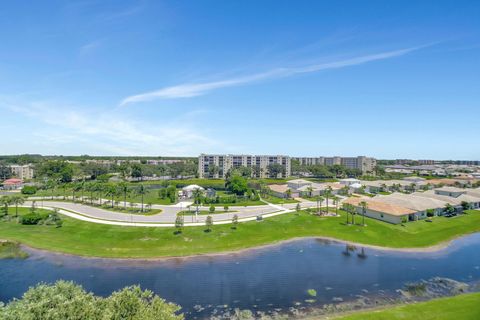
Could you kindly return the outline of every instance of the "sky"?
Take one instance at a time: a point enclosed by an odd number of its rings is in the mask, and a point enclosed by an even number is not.
[[[148,1],[6,1],[0,8],[0,154],[95,155],[196,156],[201,153],[283,154],[293,156],[369,156],[385,158],[480,160],[480,1],[395,1],[315,1],[248,1]]]

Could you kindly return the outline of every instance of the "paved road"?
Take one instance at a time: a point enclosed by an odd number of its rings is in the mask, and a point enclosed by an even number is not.
[[[178,212],[185,210],[190,203],[185,203],[173,205],[152,205],[152,209],[162,209],[161,213],[147,216],[145,215],[116,212],[79,203],[74,203],[66,201],[62,201],[64,197],[59,197],[55,200],[42,201],[40,197],[31,197],[30,200],[25,202],[24,206],[30,207],[33,200],[36,201],[36,205],[45,208],[50,209],[55,208],[60,209],[60,213],[64,214],[77,219],[91,222],[107,224],[135,226],[173,226]],[[215,224],[219,224],[230,223],[234,215],[238,215],[239,221],[248,221],[255,220],[258,216],[267,217],[294,211],[297,203],[278,205],[267,203],[265,205],[257,206],[231,206],[228,213],[211,214]],[[207,215],[185,215],[184,220],[185,226],[204,225]],[[301,208],[315,207],[317,203],[305,201],[301,203]],[[200,207],[199,210],[208,210],[208,207]],[[109,200],[103,199],[103,203]],[[136,204],[138,208],[141,204]],[[52,199],[47,196],[46,199]]]

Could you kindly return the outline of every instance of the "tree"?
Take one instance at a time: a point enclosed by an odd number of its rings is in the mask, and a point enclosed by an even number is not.
[[[301,206],[300,203],[297,203],[296,207],[296,211],[298,215],[301,210]]]
[[[282,165],[277,163],[275,163],[268,165],[267,168],[269,175],[272,178],[278,178],[279,175],[284,175],[285,173],[285,169]]]
[[[447,214],[453,214],[455,212],[455,208],[449,203],[447,203],[444,208],[444,212]]]
[[[51,161],[46,161],[37,167],[36,174],[39,177],[43,177],[57,180],[63,183],[67,183],[72,181],[74,174],[75,169],[72,164],[64,161],[58,160],[49,160]]]
[[[5,215],[9,215],[8,214],[9,205],[12,204],[12,200],[11,197],[7,196],[2,196],[0,199],[0,204],[1,206],[2,204]]]
[[[212,205],[209,207],[209,211],[212,215],[215,211],[215,207],[216,206]]]
[[[324,195],[326,199],[326,205],[327,215],[329,211],[329,200],[333,195],[333,191],[331,186],[328,186],[324,193]]]
[[[131,176],[138,179],[139,177],[142,181],[143,177],[143,170],[141,165],[139,164],[133,164],[131,167]]]
[[[365,201],[361,201],[359,204],[362,209],[362,225],[365,226],[365,219],[364,221],[365,217],[366,211],[368,207],[368,203]]]
[[[291,198],[292,192],[292,190],[291,189],[287,189],[286,191],[286,195],[287,199]]]
[[[466,201],[462,201],[461,204],[463,212],[464,211],[472,209],[472,207],[471,203],[470,203]]]
[[[239,175],[233,175],[227,180],[226,185],[227,190],[228,190],[237,195],[242,195],[246,193],[248,189],[247,179]]]
[[[309,197],[312,197],[313,191],[314,190],[312,186],[308,186],[307,189],[307,191],[309,195]]]
[[[228,212],[229,208],[229,206],[228,205],[224,205],[223,209],[224,207],[224,211]]]
[[[338,203],[339,205],[340,198],[336,196],[333,196],[332,199],[334,203],[335,207],[335,213],[337,217],[338,215]]]
[[[232,218],[233,229],[237,229],[237,226],[239,222],[238,220],[238,216],[236,213]]]
[[[435,210],[433,209],[427,209],[426,211],[427,217],[432,218],[430,217],[434,217],[435,213]]]
[[[212,178],[214,177],[219,173],[220,169],[218,166],[214,165],[209,165],[208,169],[209,177]]]
[[[114,208],[114,197],[117,195],[118,191],[117,187],[115,184],[109,183],[105,185],[105,189],[104,190],[107,197],[111,197],[111,207]]]
[[[127,287],[113,293],[107,297],[99,297],[87,292],[79,285],[72,282],[58,281],[54,285],[39,284],[31,288],[19,299],[15,299],[5,305],[0,306],[0,319],[25,319],[74,320],[87,319],[92,320],[115,319],[144,320],[153,320],[157,319],[168,320],[184,320],[183,314],[175,314],[181,309],[177,305],[167,302],[148,290],[142,291],[139,286]]]
[[[18,206],[23,204],[25,202],[24,197],[16,195],[15,195],[11,197],[12,204],[15,205],[15,217],[18,217]]]
[[[213,219],[210,215],[208,216],[207,217],[205,223],[207,229],[205,230],[208,232],[210,232],[213,225]]]
[[[117,186],[118,189],[121,194],[123,194],[124,204],[124,210],[126,210],[126,203],[127,195],[129,192],[129,187],[127,183],[122,181]]]
[[[182,232],[182,229],[184,225],[184,219],[182,215],[177,214],[175,222],[175,228],[177,229],[176,233],[179,234]]]
[[[47,179],[46,185],[47,189],[50,189],[51,191],[51,198],[53,201],[54,196],[54,192],[57,186],[58,186],[58,182],[57,181],[53,179],[49,179],[48,181]]]
[[[147,193],[147,190],[143,184],[140,184],[136,191],[137,194],[141,196],[141,212],[144,212],[144,197]]]
[[[324,200],[324,197],[323,197],[319,195],[315,198],[317,205],[317,213],[320,214],[321,214],[321,207]]]

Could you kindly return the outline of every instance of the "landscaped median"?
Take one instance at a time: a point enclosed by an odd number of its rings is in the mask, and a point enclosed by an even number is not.
[[[174,227],[126,227],[93,223],[78,220],[63,216],[63,225],[59,228],[42,225],[21,225],[13,220],[0,222],[0,238],[20,242],[32,247],[54,251],[86,256],[129,258],[153,258],[218,253],[245,249],[300,237],[325,237],[363,244],[393,248],[422,248],[432,246],[466,234],[480,231],[480,211],[468,211],[468,214],[453,218],[435,217],[432,224],[420,221],[403,226],[390,224],[367,218],[365,220],[368,227],[356,226],[345,226],[345,214],[340,211],[340,217],[319,217],[302,211],[283,214],[271,217],[260,222],[255,221],[240,223],[234,229],[231,224],[213,225],[211,232],[205,232],[205,226],[183,228],[181,233],[177,234]],[[19,208],[19,214],[25,214],[30,210],[26,208]]]

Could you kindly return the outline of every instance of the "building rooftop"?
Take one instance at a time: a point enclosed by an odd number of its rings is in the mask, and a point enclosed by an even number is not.
[[[412,214],[417,212],[408,208],[378,201],[372,200],[372,198],[364,197],[357,198],[353,197],[344,201],[344,203],[348,203],[358,207],[361,201],[365,201],[368,205],[368,209],[374,211],[384,213],[389,215],[398,216],[402,216]]]

